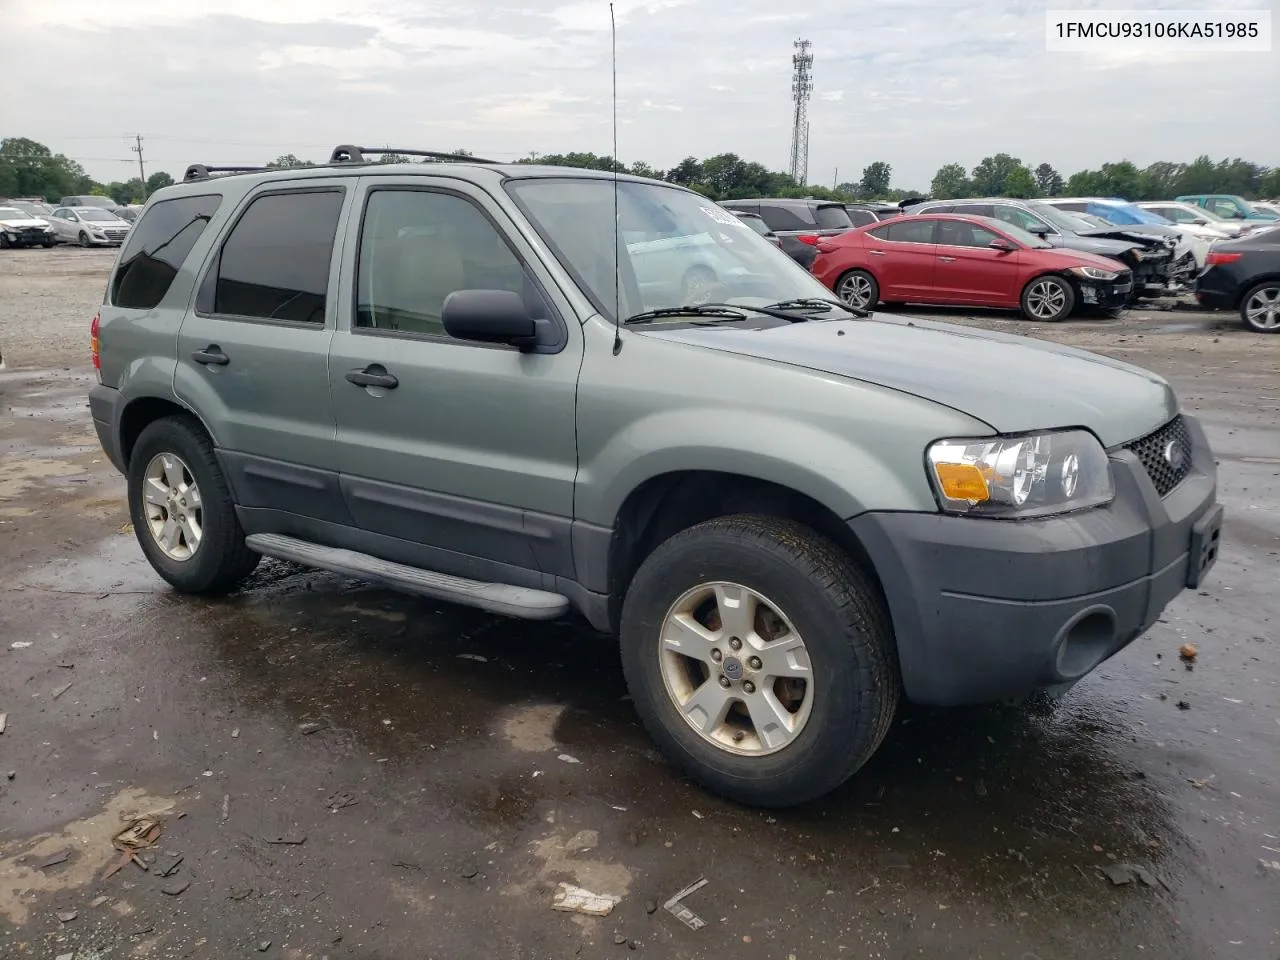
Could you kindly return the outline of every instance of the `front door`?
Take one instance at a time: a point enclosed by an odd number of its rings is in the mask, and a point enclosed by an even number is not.
[[[934,220],[926,217],[905,217],[892,220],[866,233],[866,248],[869,266],[880,287],[880,300],[885,301],[925,301],[934,299],[933,284],[935,245],[933,241]]]
[[[582,354],[582,329],[552,281],[501,207],[479,187],[444,178],[365,176],[357,192],[358,240],[347,253],[342,318],[329,358],[344,496],[358,528],[385,538],[377,547],[387,556],[419,555],[431,569],[477,579],[529,584],[529,570],[573,576],[569,539],[576,465],[575,393]],[[442,305],[451,292],[466,289],[501,289],[519,293],[547,336],[534,352],[453,339],[443,330]]]
[[[937,242],[934,287],[939,297],[958,302],[1003,305],[1017,304],[1018,299],[1019,254],[1017,250],[1003,250],[990,247],[992,241],[1007,240],[994,232],[964,221],[939,220],[935,235]]]
[[[221,244],[209,252],[197,290],[194,310],[188,312],[179,332],[175,392],[199,414],[212,433],[238,505],[249,510],[274,510],[332,522],[346,521],[339,485],[326,354],[336,325],[337,266],[342,224],[355,178],[336,178],[267,185],[248,196],[232,215],[233,225]]]

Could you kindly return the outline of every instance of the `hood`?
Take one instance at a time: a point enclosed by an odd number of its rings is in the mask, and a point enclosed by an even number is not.
[[[26,217],[22,218],[0,219],[0,225],[8,228],[17,229],[34,227],[43,228],[49,226],[48,222],[42,219]]]
[[[1137,245],[1146,247],[1166,245],[1165,235],[1151,232],[1172,229],[1161,225],[1142,225],[1144,226],[1125,227],[1117,226],[1082,229],[1076,231],[1077,236],[1099,239],[1110,239],[1128,242],[1129,246]]]
[[[914,395],[960,411],[982,421],[1000,433],[1013,433],[1073,426],[1090,428],[1108,449],[1146,435],[1171,419],[1177,413],[1177,399],[1166,381],[1151,372],[1087,352],[1042,341],[903,317],[875,315],[872,319],[804,322],[760,329],[705,328],[643,329],[644,335],[806,368],[817,372],[854,379]]]
[[[127,228],[131,226],[130,222],[120,219],[108,221],[94,220],[96,221],[79,221],[83,224],[91,228],[105,229],[114,229]]]
[[[1054,250],[1038,249],[1034,252],[1043,255],[1048,255],[1047,262],[1055,267],[1068,268],[1074,266],[1092,266],[1111,271],[1116,270],[1118,265],[1124,269],[1129,269],[1127,265],[1120,263],[1112,256],[1108,256],[1104,253],[1063,248],[1055,248]],[[1121,249],[1128,249],[1127,245]]]

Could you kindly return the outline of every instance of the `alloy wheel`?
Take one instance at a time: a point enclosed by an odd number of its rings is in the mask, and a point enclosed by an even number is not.
[[[872,284],[869,278],[858,273],[844,278],[839,284],[837,294],[846,302],[855,307],[868,307],[871,298]]]
[[[1065,307],[1067,299],[1066,291],[1059,282],[1046,279],[1035,282],[1028,292],[1026,300],[1027,310],[1035,319],[1052,320],[1059,316]]]
[[[189,467],[182,459],[171,453],[161,453],[152,458],[145,469],[143,484],[143,505],[148,529],[156,544],[165,556],[174,561],[188,561],[198,550],[203,534],[203,506],[200,490]]]
[[[1280,286],[1266,286],[1255,291],[1248,299],[1244,307],[1244,313],[1250,325],[1255,329],[1268,331],[1280,329]]]

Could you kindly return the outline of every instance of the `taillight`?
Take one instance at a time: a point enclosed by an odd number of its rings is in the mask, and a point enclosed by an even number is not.
[[[1237,252],[1216,252],[1210,251],[1206,257],[1206,265],[1212,266],[1217,265],[1223,265],[1235,262],[1241,258],[1244,254]]]
[[[100,344],[99,340],[100,320],[100,313],[95,315],[91,323],[91,352],[93,368],[100,371],[101,367],[100,362]]]
[[[808,245],[817,246],[819,238],[817,234],[798,234],[796,239]]]

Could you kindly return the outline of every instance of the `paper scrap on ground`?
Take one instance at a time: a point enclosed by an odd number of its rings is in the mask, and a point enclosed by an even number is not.
[[[604,894],[598,894],[567,883],[561,882],[554,897],[552,907],[556,911],[572,912],[601,917],[609,915],[615,905],[620,902],[620,897]]]

